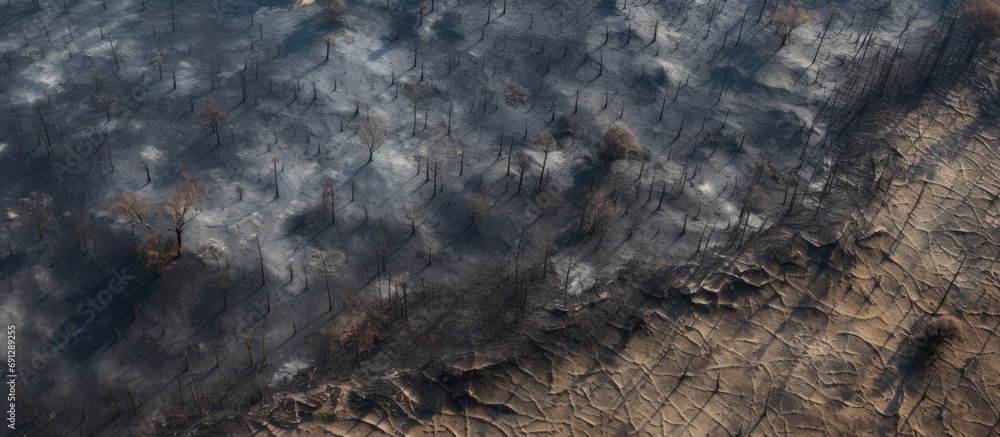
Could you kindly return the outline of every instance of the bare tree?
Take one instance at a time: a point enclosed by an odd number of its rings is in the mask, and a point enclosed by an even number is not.
[[[575,122],[569,114],[564,113],[560,115],[552,132],[553,138],[561,145],[563,145],[567,139],[571,139],[575,134],[577,127]]]
[[[322,39],[326,47],[325,61],[328,61],[330,56],[330,46],[336,42],[336,38],[333,36],[326,36]]]
[[[538,183],[538,190],[542,190],[544,181],[548,156],[556,144],[554,137],[549,132],[536,137],[533,142],[542,149],[544,156]]]
[[[487,210],[487,203],[481,195],[477,195],[468,201],[466,208],[471,220],[471,223],[475,228],[476,233],[478,233],[479,226],[481,219],[485,214]]]
[[[163,69],[164,61],[163,63],[164,58],[163,53],[158,50],[153,52],[153,56],[148,60],[151,64],[157,67],[158,74],[159,80],[163,81],[162,67]]]
[[[412,128],[411,135],[415,135],[417,124],[417,114],[418,106],[429,92],[425,83],[421,82],[404,82],[402,88],[403,94],[411,100],[412,106]]]
[[[353,128],[363,143],[368,148],[369,154],[369,158],[368,162],[372,162],[374,153],[378,149],[383,145],[387,138],[386,121],[379,117],[374,117],[368,116],[364,123],[355,124]]]
[[[328,311],[333,311],[333,303],[332,290],[330,286],[330,277],[336,270],[336,260],[332,253],[324,250],[316,250],[310,254],[309,261],[310,267],[315,271],[323,275],[328,298]]]
[[[279,198],[278,176],[277,165],[280,160],[277,156],[273,156],[271,160],[273,167],[273,173],[275,188],[275,198]]]
[[[546,241],[541,244],[542,259],[542,278],[547,277],[548,271],[554,268],[552,261],[552,257],[558,252],[559,248],[553,241]]]
[[[24,153],[24,145],[23,140],[21,136],[20,123],[16,111],[12,111],[13,123],[14,130],[16,139],[18,143],[20,153]]]
[[[52,142],[50,136],[50,132],[48,124],[44,115],[41,109],[37,106],[33,108],[39,119],[40,125],[44,134],[46,142],[46,148],[47,156],[51,156],[51,155],[54,150],[52,146]]]
[[[528,167],[531,163],[531,159],[529,155],[523,151],[518,151],[517,154],[516,164],[519,174],[519,181],[518,186],[517,193],[520,193],[522,189],[524,176]]]
[[[180,257],[183,249],[182,237],[184,231],[190,223],[190,220],[204,209],[204,199],[208,193],[208,189],[198,176],[190,176],[186,174],[182,174],[176,186],[175,194],[160,202],[160,211],[169,221],[168,230],[174,233],[176,240],[176,257]]]
[[[205,124],[209,126],[215,134],[217,139],[217,145],[221,145],[220,131],[220,127],[228,118],[228,114],[222,109],[221,104],[218,100],[213,99],[208,101],[206,106],[199,110],[199,114]]]
[[[228,249],[220,240],[213,238],[208,238],[194,251],[194,255],[204,263],[214,269],[218,269],[224,265],[228,266]]]
[[[20,199],[16,205],[8,209],[7,217],[13,221],[14,227],[31,227],[40,240],[55,224],[55,218],[51,210],[53,202],[52,198],[47,194],[34,191],[27,197]]]
[[[329,211],[331,216],[331,223],[336,223],[336,216],[334,200],[335,200],[334,185],[333,180],[326,180],[323,185],[323,188],[321,204],[321,208],[323,212],[323,220],[325,223],[327,211]]]
[[[204,209],[203,201],[209,191],[200,178],[183,174],[177,184],[174,194],[158,203],[158,207],[155,211],[149,201],[136,195],[125,193],[119,194],[119,201],[105,207],[117,219],[130,223],[133,228],[137,225],[144,227],[147,231],[147,235],[138,252],[148,266],[162,273],[170,269],[170,261],[182,255],[183,245],[183,234],[196,214]],[[162,216],[167,226],[158,227],[155,220],[155,216]],[[173,233],[174,238],[164,237],[163,232]]]
[[[234,280],[232,269],[229,267],[228,263],[210,276],[210,282],[216,286],[219,287],[223,297],[224,303],[224,308],[228,308],[228,293],[233,284]]]
[[[147,184],[151,182],[150,167],[158,164],[163,161],[164,155],[162,151],[153,146],[148,146],[140,152],[140,162],[144,168],[147,179]]]
[[[416,231],[416,222],[419,220],[420,216],[419,212],[413,207],[407,207],[404,214],[406,219],[410,223],[411,236],[415,235]]]
[[[816,14],[815,11],[802,8],[802,0],[792,0],[787,4],[782,4],[778,2],[773,2],[773,15],[768,25],[781,39],[781,47],[785,46],[790,35],[795,29],[807,23],[813,19]]]
[[[106,113],[107,122],[110,122],[110,108],[116,103],[118,99],[107,92],[103,91],[98,91],[100,92],[95,93],[94,97],[97,103]]]

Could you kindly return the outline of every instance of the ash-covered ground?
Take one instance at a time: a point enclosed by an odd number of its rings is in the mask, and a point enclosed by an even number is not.
[[[0,6],[0,120],[0,323],[18,327],[17,435],[225,435],[603,434],[996,434],[995,326],[999,311],[993,262],[997,246],[995,126],[997,66],[990,32],[969,8],[988,1],[637,1],[535,2],[519,0],[327,1],[303,4],[141,0],[11,1]]]

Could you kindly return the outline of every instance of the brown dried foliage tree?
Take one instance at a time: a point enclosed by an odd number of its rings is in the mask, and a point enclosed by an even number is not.
[[[773,3],[773,13],[770,21],[768,25],[781,39],[781,47],[785,46],[790,35],[795,29],[811,21],[816,15],[815,11],[804,8],[801,0],[791,0],[789,4]]]
[[[953,316],[945,315],[932,318],[924,328],[923,332],[917,339],[922,345],[927,355],[932,358],[940,355],[942,346],[947,343],[961,340],[963,335],[961,322]]]
[[[149,233],[137,251],[140,258],[145,262],[146,266],[160,273],[164,273],[170,270],[172,267],[171,261],[176,258],[175,254],[178,247],[172,239],[168,238],[163,238],[161,234]]]
[[[632,132],[624,124],[616,123],[611,125],[602,137],[602,148],[601,152],[605,165],[609,166],[613,161],[627,158],[631,156],[641,156],[641,150],[636,138]]]
[[[390,338],[392,325],[391,321],[387,315],[379,309],[372,308],[367,310],[358,317],[359,321],[355,326],[346,332],[337,327],[332,328],[326,332],[330,342],[328,353],[339,351],[347,352],[351,355],[355,362],[359,362],[379,346]]]
[[[604,192],[597,190],[590,190],[584,193],[583,206],[583,213],[581,217],[579,229],[583,231],[585,235],[602,234],[617,215],[617,209]]]
[[[573,137],[577,128],[576,123],[569,114],[563,112],[556,121],[556,124],[552,131],[553,138],[561,145],[564,145],[565,142]]]
[[[208,193],[208,189],[198,176],[190,176],[186,174],[182,174],[177,184],[175,194],[160,202],[160,211],[169,221],[169,230],[175,234],[176,240],[176,256],[180,257],[183,249],[182,237],[184,230],[190,224],[190,220],[204,209],[204,199]]]
[[[504,91],[504,96],[506,104],[512,107],[520,106],[527,102],[527,101],[530,96],[530,91],[526,88],[518,84],[513,84],[506,87]]]
[[[150,201],[132,194],[125,193],[119,194],[119,201],[108,206],[107,210],[118,219],[134,225],[143,226],[147,231],[147,236],[137,252],[148,266],[162,273],[171,269],[170,261],[181,256],[183,249],[183,235],[193,218],[204,209],[204,199],[208,193],[208,188],[198,177],[182,174],[177,184],[174,194],[158,203],[155,212]],[[164,228],[158,227],[154,221],[156,215],[162,216],[168,222]],[[174,238],[164,238],[163,232],[172,233]]]
[[[985,37],[993,37],[1000,33],[1000,1],[996,0],[970,0],[964,2],[959,12],[958,17],[963,26],[970,31],[973,36],[978,38]]]

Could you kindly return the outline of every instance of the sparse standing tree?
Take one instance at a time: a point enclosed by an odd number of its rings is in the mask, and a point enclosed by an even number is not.
[[[543,259],[542,270],[543,268],[542,277],[543,279],[547,277],[547,273],[550,268],[552,268],[552,262],[551,264],[552,256],[558,252],[558,247],[553,242],[549,241],[542,244]]]
[[[580,228],[588,236],[597,233],[602,235],[607,227],[617,215],[617,208],[609,200],[604,192],[597,190],[590,190],[584,193],[583,212],[581,217]]]
[[[114,40],[110,38],[109,34],[109,41],[110,51],[113,57],[116,68],[120,70],[120,58],[121,56],[117,48],[115,47]]]
[[[354,125],[354,130],[368,149],[369,153],[369,158],[368,162],[372,162],[374,153],[378,149],[383,145],[387,138],[386,121],[379,117],[373,117],[369,116],[364,123]]]
[[[258,250],[259,260],[260,273],[262,282],[262,286],[266,286],[266,279],[264,263],[261,245],[259,239],[259,235],[254,235],[256,244]]]
[[[51,156],[54,151],[52,147],[52,142],[50,136],[49,128],[46,120],[43,113],[40,108],[36,106],[34,109],[39,119],[39,122],[44,134],[46,142],[46,150],[47,156],[51,157]]]
[[[159,51],[153,51],[153,55],[150,59],[150,61],[153,65],[157,67],[159,79],[161,82],[163,79],[162,69],[163,65],[163,54]]]
[[[467,205],[467,211],[469,214],[471,220],[471,224],[475,227],[475,233],[478,233],[480,220],[487,210],[485,200],[481,197],[477,195],[470,200]]]
[[[49,195],[33,191],[26,197],[19,200],[16,206],[9,208],[6,216],[13,221],[14,227],[19,227],[30,226],[38,237],[39,239],[43,238],[44,234],[55,225],[55,217],[51,211],[53,200]]]
[[[379,236],[377,251],[377,257],[379,261],[378,272],[381,273],[385,271],[387,267],[388,249],[388,244],[385,234]]]
[[[106,112],[106,116],[107,122],[110,122],[110,110],[114,103],[117,102],[117,98],[111,95],[109,92],[100,91],[95,94],[95,99],[99,106]]]
[[[228,308],[228,292],[233,283],[232,271],[229,265],[228,259],[227,258],[225,267],[221,268],[210,277],[210,281],[215,285],[220,288],[224,303],[224,308]]]
[[[816,13],[803,7],[801,0],[792,0],[786,5],[776,2],[772,3],[773,10],[771,19],[768,24],[781,39],[781,43],[779,48],[785,46],[789,37],[794,30],[812,20]]]
[[[531,162],[530,156],[526,153],[522,151],[517,151],[517,157],[516,164],[519,174],[519,179],[518,188],[516,194],[521,192],[523,184],[524,175],[527,169]]]
[[[119,196],[120,200],[116,203],[110,205],[106,208],[114,217],[129,222],[133,227],[137,224],[146,227],[148,234],[138,251],[140,256],[148,266],[162,273],[171,269],[170,261],[180,256],[182,252],[182,237],[184,231],[196,213],[203,209],[203,199],[207,194],[207,187],[196,177],[191,177],[185,174],[178,183],[175,194],[159,203],[158,213],[166,218],[169,224],[166,229],[157,228],[149,215],[152,208],[149,201],[135,195],[124,193]],[[163,238],[161,232],[173,232],[175,239]]]
[[[439,165],[436,161],[435,163],[433,177],[433,198],[439,192],[438,187],[438,175],[437,177]]]
[[[321,8],[320,13],[324,16],[332,20],[336,23],[340,23],[344,20],[342,14],[346,9],[346,4],[344,0],[321,0],[316,2]]]
[[[323,185],[323,192],[322,196],[321,207],[323,210],[323,219],[325,222],[327,211],[329,210],[331,217],[331,223],[336,224],[336,217],[334,199],[334,184],[332,180],[326,180]]]
[[[405,211],[405,217],[409,223],[411,232],[409,236],[414,236],[416,232],[416,223],[420,216],[416,209],[412,207],[407,207]]]
[[[273,156],[271,160],[273,167],[273,173],[275,189],[275,198],[279,198],[278,175],[277,168],[277,164],[280,160],[277,156]]]
[[[426,93],[424,85],[420,83],[407,82],[403,84],[403,93],[411,100],[412,106],[412,128],[411,135],[415,135],[417,123],[417,113],[418,107],[423,98]]]
[[[95,90],[95,94],[101,92],[103,89],[103,79],[98,74],[94,73],[91,76],[94,82]]]
[[[199,113],[204,123],[210,127],[215,134],[217,139],[217,145],[221,145],[220,128],[221,124],[225,122],[228,118],[228,114],[223,110],[219,101],[213,99],[208,101],[207,105],[200,110]]]
[[[543,187],[544,180],[547,162],[547,157],[556,143],[552,135],[548,133],[540,135],[534,139],[534,143],[541,148],[542,148],[544,155],[541,171],[538,184],[538,190],[541,191]]]
[[[173,1],[171,1],[169,12],[170,17],[171,29],[172,32],[176,30],[175,21],[176,15],[175,6]]]
[[[325,44],[326,48],[326,54],[324,62],[325,61],[329,61],[331,45],[335,43],[337,39],[333,36],[326,36],[322,39]]]
[[[121,414],[121,410],[113,394],[108,378],[104,378],[104,384],[106,388],[108,395],[118,414]]]
[[[335,272],[335,267],[333,258],[330,252],[323,250],[317,250],[310,255],[310,263],[319,273],[323,275],[328,298],[328,311],[333,311],[333,305],[332,290],[330,286],[330,276]]]
[[[208,189],[198,176],[190,176],[186,174],[182,174],[177,184],[175,192],[172,196],[160,202],[161,213],[169,220],[168,230],[174,233],[176,240],[176,257],[180,257],[183,249],[182,236],[192,218],[204,209],[204,200],[208,193]]]
[[[16,140],[17,140],[20,152],[23,153],[24,151],[24,144],[21,135],[19,120],[16,111],[12,111],[13,122]]]
[[[147,184],[151,182],[151,168],[161,163],[165,158],[164,152],[153,146],[148,146],[140,152],[140,161],[145,171],[147,178]]]

